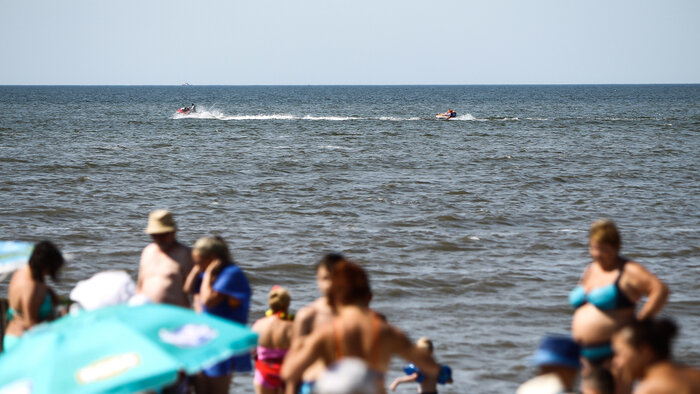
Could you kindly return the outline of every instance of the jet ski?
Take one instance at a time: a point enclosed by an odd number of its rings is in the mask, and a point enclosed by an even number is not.
[[[442,113],[440,113],[436,114],[436,119],[441,120],[448,120],[457,116],[456,112],[452,110],[449,110],[449,111]]]
[[[185,107],[179,108],[176,112],[180,114],[190,114],[196,112],[196,109],[194,104],[191,104],[191,106],[187,106]]]

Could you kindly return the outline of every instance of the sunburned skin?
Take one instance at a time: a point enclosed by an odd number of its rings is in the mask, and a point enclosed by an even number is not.
[[[143,251],[141,256],[137,287],[137,292],[146,296],[150,301],[158,303],[166,303],[185,307],[189,307],[189,302],[183,288],[184,282],[193,265],[190,249],[176,241],[172,232],[172,239],[168,242],[163,242],[154,235],[154,243],[148,245]]]
[[[296,316],[293,331],[293,341],[298,344],[313,331],[330,323],[334,317],[326,296],[331,285],[330,274],[325,267],[320,266],[317,271],[316,279],[319,290],[322,296],[299,311]],[[323,362],[319,360],[306,369],[302,376],[302,381],[313,382],[325,371],[326,367]]]
[[[644,295],[648,296],[648,300],[637,313],[633,307],[603,311],[590,303],[584,304],[576,309],[572,321],[572,334],[574,339],[583,346],[594,346],[608,342],[615,331],[637,319],[642,319],[654,316],[664,305],[669,291],[662,282],[638,263],[629,260],[623,264],[619,254],[619,249],[601,242],[591,241],[589,247],[589,252],[593,260],[583,273],[580,283],[587,292],[599,287],[611,285],[619,278],[619,290],[629,299],[635,303]]]

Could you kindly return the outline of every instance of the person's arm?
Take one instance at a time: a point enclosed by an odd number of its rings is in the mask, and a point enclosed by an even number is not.
[[[187,276],[183,287],[183,291],[187,294],[194,294],[195,292],[196,283],[200,280],[198,277],[202,271],[200,266],[196,265],[195,264]]]
[[[199,295],[200,302],[205,306],[210,308],[215,306],[222,302],[226,297],[225,295],[213,290],[213,286],[216,279],[213,271],[217,270],[222,264],[220,260],[216,259],[206,269],[203,277]]]
[[[418,348],[410,341],[408,337],[399,330],[394,327],[390,326],[391,343],[393,352],[399,355],[399,356],[412,363],[425,375],[433,377],[437,377],[440,372],[440,365],[436,363],[431,354],[424,349]]]
[[[146,251],[145,247],[141,254],[139,265],[139,269],[138,271],[137,278],[136,293],[140,293],[143,285],[144,255],[146,252]]]
[[[304,341],[303,346],[293,346],[287,354],[282,365],[281,374],[282,379],[288,382],[300,380],[304,371],[314,362],[321,357],[328,361],[324,349],[327,339],[332,333],[328,328],[324,327],[323,329],[317,329],[309,336]]]
[[[303,308],[297,313],[293,322],[292,335],[292,342],[305,336],[309,334],[312,330],[312,325],[314,318],[314,309],[310,307]]]
[[[413,374],[400,377],[397,378],[391,383],[390,388],[391,391],[395,391],[396,387],[401,383],[414,382],[418,379],[419,374],[415,371]]]
[[[643,306],[639,311],[637,315],[637,319],[642,320],[654,317],[662,309],[666,302],[669,294],[669,289],[661,280],[638,263],[630,262],[625,265],[627,280],[630,287],[635,291],[647,296],[647,300]]]

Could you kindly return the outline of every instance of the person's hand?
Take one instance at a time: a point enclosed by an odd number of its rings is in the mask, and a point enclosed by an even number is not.
[[[218,272],[219,268],[222,267],[223,263],[220,259],[215,259],[210,263],[206,269],[206,273],[210,274],[208,275],[212,275],[217,272]]]
[[[200,274],[203,270],[202,266],[197,264],[193,264],[193,267],[191,271],[189,272],[192,274]]]

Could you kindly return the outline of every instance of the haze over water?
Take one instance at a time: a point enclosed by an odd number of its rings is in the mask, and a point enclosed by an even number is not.
[[[700,204],[697,167],[700,155],[700,85],[582,86],[102,87],[0,87],[0,240],[54,240],[71,260],[56,287],[65,296],[77,281],[105,269],[125,269],[136,277],[140,251],[150,240],[143,232],[149,210],[160,208],[172,209],[179,227],[178,239],[190,245],[200,236],[218,232],[226,239],[255,289],[251,320],[263,315],[268,289],[276,283],[290,288],[295,310],[317,297],[313,265],[327,251],[341,251],[369,269],[374,293],[373,306],[415,339],[427,335],[435,341],[437,359],[453,368],[455,385],[439,388],[445,393],[511,393],[534,372],[526,362],[543,333],[567,333],[572,312],[566,299],[588,261],[587,230],[590,222],[603,216],[615,219],[623,235],[623,254],[643,264],[669,285],[672,295],[662,314],[674,317],[682,326],[675,354],[679,361],[700,366],[700,309],[698,275],[700,267]],[[433,114],[454,108],[460,117],[449,121],[436,121]],[[195,102],[200,112],[190,116],[175,115],[175,109]],[[388,382],[402,374],[398,360],[387,376]],[[251,376],[238,376],[234,383],[250,387]],[[416,387],[404,384],[398,392],[414,392]],[[7,282],[0,284],[0,294],[5,297]]]

